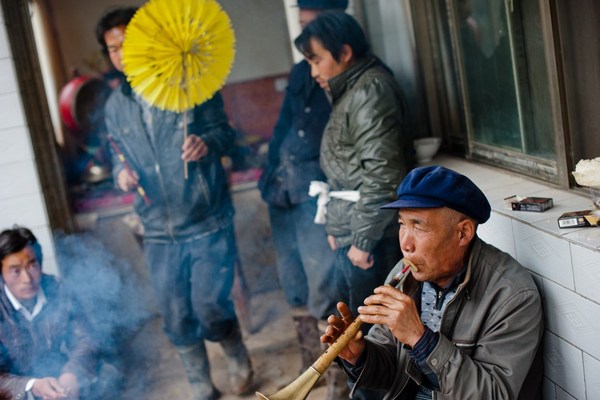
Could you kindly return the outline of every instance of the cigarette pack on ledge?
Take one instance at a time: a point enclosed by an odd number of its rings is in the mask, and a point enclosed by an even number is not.
[[[552,198],[538,197],[527,197],[513,196],[505,199],[506,202],[510,202],[511,209],[515,211],[524,211],[543,212],[553,207],[553,202]]]
[[[592,210],[583,210],[577,211],[563,213],[558,219],[558,224],[559,228],[570,228],[587,227],[591,226],[590,221],[586,217],[586,215],[591,215]]]

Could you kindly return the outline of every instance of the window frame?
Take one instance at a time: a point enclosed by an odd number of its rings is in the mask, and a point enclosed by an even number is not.
[[[447,102],[448,106],[438,108],[438,112],[458,111],[461,125],[459,133],[456,126],[446,126],[442,134],[450,143],[448,147],[466,158],[525,175],[537,180],[563,187],[568,188],[573,181],[570,172],[573,167],[567,124],[564,87],[559,82],[564,82],[560,54],[560,43],[557,32],[556,5],[554,0],[538,0],[537,4],[539,8],[547,74],[546,80],[550,97],[549,102],[556,160],[550,160],[513,151],[503,148],[475,142],[473,138],[473,128],[471,124],[469,104],[466,98],[467,94],[465,67],[461,53],[457,11],[454,0],[439,0],[437,4],[429,8],[421,7],[413,0],[414,12],[424,11],[431,14],[426,18],[415,16],[416,20],[427,20],[430,37],[436,37],[439,42],[439,46],[436,52],[421,54],[424,65],[433,64],[438,71],[435,81],[446,87],[442,97],[438,97],[437,101]],[[439,71],[446,68],[452,68],[452,73]],[[445,42],[442,38],[446,33],[450,39]],[[512,0],[504,0],[508,8]],[[441,120],[453,120],[448,116],[444,116]]]

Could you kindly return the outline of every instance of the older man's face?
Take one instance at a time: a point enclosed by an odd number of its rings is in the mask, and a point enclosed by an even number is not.
[[[401,249],[405,258],[413,262],[417,268],[411,272],[416,280],[433,282],[443,287],[450,283],[453,277],[462,267],[466,250],[464,245],[459,227],[460,223],[458,218],[452,218],[453,211],[445,208],[433,208],[431,209],[400,209],[399,214],[399,220],[400,226],[399,237]]]
[[[37,294],[39,290],[41,277],[41,268],[39,264],[33,247],[29,246],[18,252],[10,254],[2,259],[1,264],[1,271],[3,280],[10,291],[18,300],[28,300],[34,298]]]

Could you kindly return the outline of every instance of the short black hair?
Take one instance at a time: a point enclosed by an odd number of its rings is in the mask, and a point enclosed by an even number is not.
[[[24,227],[15,226],[13,229],[7,229],[1,232],[0,233],[0,266],[5,257],[18,252],[29,246],[33,247],[37,257],[37,261],[41,264],[42,259],[41,248],[34,234],[28,229]]]
[[[122,8],[110,9],[103,15],[97,24],[95,30],[96,38],[102,48],[102,52],[106,55],[108,54],[108,49],[103,35],[108,31],[119,26],[127,26],[137,11],[137,7],[126,7]]]
[[[314,53],[310,42],[313,39],[317,40],[325,49],[331,53],[333,58],[339,63],[343,45],[347,45],[352,49],[354,58],[358,59],[370,52],[370,46],[363,30],[354,17],[340,10],[330,10],[319,14],[314,20],[307,25],[299,36],[295,39],[294,43],[297,49],[308,59],[314,57]]]

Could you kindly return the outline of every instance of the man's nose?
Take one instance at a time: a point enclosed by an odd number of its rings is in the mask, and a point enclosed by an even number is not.
[[[25,269],[21,274],[21,282],[25,284],[28,284],[32,282],[33,280],[32,273],[27,269]]]
[[[408,254],[413,253],[415,249],[414,246],[414,242],[412,239],[411,235],[406,233],[401,233],[399,238],[400,240],[400,248],[401,250],[404,255]]]
[[[311,76],[314,80],[315,79],[318,77],[318,69],[313,65],[311,65]]]

